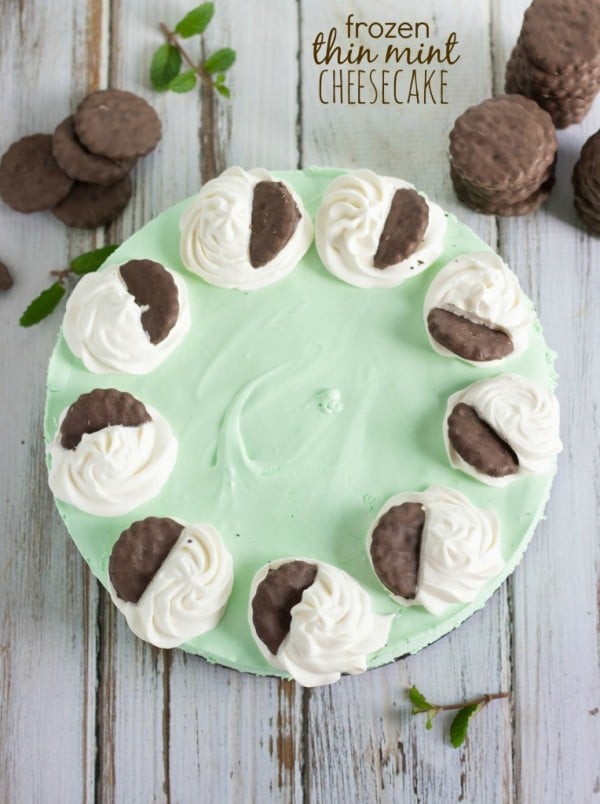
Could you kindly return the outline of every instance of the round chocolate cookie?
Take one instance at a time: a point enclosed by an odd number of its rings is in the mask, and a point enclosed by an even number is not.
[[[116,183],[106,186],[95,184],[76,182],[68,196],[52,209],[53,214],[67,225],[78,228],[91,229],[110,223],[122,212],[131,197],[132,189],[131,177],[127,176]]]
[[[9,289],[13,286],[13,280],[7,267],[4,263],[0,262],[0,291],[5,291]]]
[[[588,2],[580,0],[534,0],[525,12],[520,41],[530,61],[549,74],[554,74],[576,70],[597,59],[600,54],[600,5],[596,2]]]
[[[113,159],[134,158],[145,155],[154,149],[161,136],[161,122],[153,107],[142,98],[132,93],[115,89],[95,92],[87,96],[79,105],[74,117],[74,126],[77,136],[83,145],[91,152]]]
[[[73,116],[69,116],[56,128],[52,140],[52,150],[54,157],[64,172],[73,179],[82,182],[104,185],[110,185],[122,179],[135,166],[136,158],[114,160],[91,153],[81,144],[77,138],[74,127]]]
[[[18,211],[28,213],[52,208],[68,195],[73,183],[72,179],[63,172],[52,154],[52,136],[48,134],[35,134],[24,137],[10,146],[0,161],[0,195],[7,205]]]
[[[545,122],[536,103],[520,96],[507,95],[490,99],[468,109],[458,118],[450,135],[450,153],[452,162],[464,178],[481,186],[500,190],[531,183],[544,174],[555,158],[557,143],[554,133],[550,134],[551,120]]]

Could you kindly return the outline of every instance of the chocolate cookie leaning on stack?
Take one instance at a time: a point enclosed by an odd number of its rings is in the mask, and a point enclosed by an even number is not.
[[[534,0],[525,13],[520,35],[507,65],[505,90],[509,93],[518,93],[532,98],[550,114],[557,128],[565,128],[582,120],[589,110],[600,88],[600,4],[595,0]]]
[[[556,136],[550,116],[533,101],[518,95],[505,95],[487,100],[466,110],[456,121],[450,135],[451,178],[458,198],[477,212],[502,216],[524,215],[534,211],[547,200],[554,182],[557,145]]]
[[[575,207],[581,219],[592,232],[600,235],[600,131],[589,138],[583,147],[580,158],[574,168],[572,179],[574,190],[574,201]]]

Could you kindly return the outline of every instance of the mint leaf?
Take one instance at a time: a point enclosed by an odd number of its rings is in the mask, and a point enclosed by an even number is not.
[[[414,686],[409,689],[409,698],[413,705],[413,714],[424,712],[429,712],[433,707],[426,699],[424,695]]]
[[[96,271],[105,261],[118,247],[118,245],[109,245],[85,253],[73,259],[70,264],[70,268],[73,273],[77,275],[82,275]]]
[[[163,91],[167,89],[170,83],[178,74],[181,68],[182,58],[178,49],[169,43],[165,43],[158,48],[155,52],[152,59],[150,69],[150,80],[153,87],[159,91]]]
[[[204,62],[203,67],[204,71],[209,74],[224,72],[232,66],[235,61],[236,57],[235,51],[230,48],[222,48],[214,53]]]
[[[205,2],[191,11],[180,20],[175,28],[175,32],[184,38],[188,38],[195,35],[203,33],[212,19],[215,11],[214,3],[210,2]]]
[[[476,713],[480,707],[480,703],[472,703],[460,709],[452,721],[450,729],[450,737],[452,745],[457,748],[463,743],[466,737],[469,722],[472,715]]]
[[[58,282],[56,282],[45,290],[35,299],[29,305],[20,318],[20,325],[24,327],[29,327],[39,322],[48,316],[56,307],[65,293],[65,288]]]
[[[222,84],[223,84],[225,80],[225,76],[223,73],[219,73],[215,78],[215,82],[217,85]]]
[[[215,86],[216,91],[223,96],[227,98],[231,97],[230,96],[230,92],[229,88],[222,84],[219,84]]]
[[[184,93],[193,90],[196,85],[196,74],[194,70],[188,70],[175,77],[169,84],[168,89],[178,93]]]

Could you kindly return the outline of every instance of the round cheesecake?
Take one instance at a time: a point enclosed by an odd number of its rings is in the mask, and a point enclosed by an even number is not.
[[[98,515],[54,497],[71,537],[95,576],[114,594],[109,569],[113,547],[133,524],[152,517],[188,523],[211,523],[232,561],[234,580],[220,620],[209,630],[178,645],[184,650],[229,667],[257,674],[287,675],[260,650],[247,615],[256,574],[265,566],[297,555],[319,567],[332,565],[358,583],[369,599],[374,616],[391,615],[386,643],[368,656],[367,666],[376,667],[421,649],[459,625],[483,604],[517,565],[543,513],[555,470],[555,460],[540,473],[522,473],[506,486],[491,485],[451,465],[446,449],[447,400],[476,382],[508,373],[521,376],[550,392],[555,387],[554,357],[545,344],[540,324],[526,298],[528,337],[514,352],[485,364],[433,347],[424,312],[427,292],[438,274],[453,261],[474,253],[481,264],[492,250],[459,220],[435,206],[439,248],[427,251],[435,261],[410,264],[403,251],[414,246],[392,243],[403,268],[400,282],[375,282],[346,280],[328,236],[326,217],[334,202],[317,214],[332,182],[348,174],[344,170],[313,169],[272,173],[274,180],[285,182],[311,221],[318,221],[317,242],[267,283],[220,287],[183,265],[180,222],[190,220],[195,199],[185,200],[159,215],[120,246],[99,272],[109,272],[132,261],[152,261],[167,268],[186,289],[186,313],[191,323],[168,355],[145,374],[89,370],[60,335],[49,364],[45,427],[51,472],[53,449],[64,413],[79,397],[98,389],[118,389],[142,402],[149,414],[166,422],[178,444],[177,453],[156,494],[125,513]],[[381,584],[364,543],[379,512],[396,495],[418,494],[431,487],[451,489],[479,509],[493,512],[499,538],[497,563],[469,602],[452,602],[436,613],[419,604],[405,606]],[[400,216],[414,200],[401,182],[385,191],[396,200]],[[424,238],[433,205],[418,200],[417,223]],[[447,327],[457,315],[454,307],[438,327]]]

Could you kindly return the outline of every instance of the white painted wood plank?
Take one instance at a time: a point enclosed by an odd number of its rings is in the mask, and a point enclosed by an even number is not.
[[[50,283],[49,270],[64,267],[72,256],[97,244],[94,234],[70,232],[47,212],[24,216],[0,205],[0,258],[10,266],[16,285],[0,299],[3,348],[0,355],[0,393],[2,460],[0,467],[2,526],[0,530],[0,691],[0,800],[8,802],[94,801],[94,735],[97,590],[65,532],[47,489],[42,428],[46,365],[56,334],[60,314],[30,330],[20,329],[17,320],[29,301]],[[66,1],[59,16],[47,2],[0,3],[0,69],[4,78],[0,104],[3,122],[1,152],[19,137],[40,131],[50,132],[70,111],[73,100],[95,84],[102,66],[102,1],[91,0],[88,4]]]
[[[597,268],[600,261],[600,241],[584,232],[573,210],[570,176],[584,139],[600,127],[600,102],[596,104],[584,123],[559,133],[558,181],[544,213],[524,219],[508,221],[501,225],[501,239],[505,253],[537,305],[549,344],[557,350],[563,440],[565,447],[547,511],[547,520],[541,525],[523,563],[514,576],[514,671],[516,727],[515,758],[515,790],[519,801],[592,801],[600,792],[600,764],[597,757],[600,744],[600,673],[598,643],[600,611],[600,552],[598,519],[600,495],[600,356],[597,349],[600,342],[600,279]],[[518,34],[527,0],[495,1],[498,84],[503,85],[501,69]]]
[[[99,802],[156,802],[169,800],[169,667],[171,658],[168,652],[156,650],[133,636],[123,619],[114,609],[107,595],[103,592],[101,614],[101,657],[99,672],[97,794]],[[134,92],[146,98],[155,108],[163,123],[163,136],[156,150],[137,164],[132,175],[134,188],[132,200],[122,216],[110,228],[111,240],[120,243],[165,208],[197,191],[200,181],[200,160],[198,152],[199,99],[197,94],[156,93],[149,85],[149,67],[153,52],[164,40],[158,25],[166,14],[164,21],[173,25],[189,8],[189,3],[169,4],[137,1],[111,3],[109,86]]]
[[[173,652],[170,679],[170,789],[173,802],[224,801],[296,802],[302,800],[302,690],[295,685],[269,678],[257,678],[210,665],[197,658]],[[233,164],[286,168],[296,167],[297,16],[295,0],[275,3],[264,0],[250,4],[235,0],[219,5],[206,37],[207,53],[228,44],[237,50],[237,61],[227,77],[233,95],[230,103],[209,92],[202,93],[200,143],[212,143],[212,155],[200,154],[204,180]]]
[[[413,182],[458,215],[492,245],[496,242],[495,219],[475,215],[457,203],[451,189],[446,152],[448,133],[458,113],[491,94],[490,18],[488,4],[479,3],[477,16],[464,4],[405,2],[398,14],[398,3],[382,2],[375,5],[366,2],[322,4],[314,0],[303,0],[303,124],[305,164],[333,164],[341,166],[368,167],[385,174],[400,175]],[[414,683],[435,702],[453,702],[489,691],[507,690],[510,680],[509,616],[506,584],[481,611],[454,633],[422,653],[355,679],[345,679],[333,687],[313,690],[309,695],[307,790],[310,802],[345,801],[470,801],[503,802],[512,800],[511,729],[510,706],[500,702],[480,715],[467,749],[455,750],[448,743],[449,719],[440,719],[431,732],[425,731],[423,720],[410,717],[406,689]],[[357,20],[428,21],[433,41],[445,40],[449,32],[456,31],[463,59],[449,69],[447,105],[426,106],[370,105],[322,105],[317,98],[318,69],[313,64],[309,45],[316,33],[337,25],[339,34],[350,10]]]

